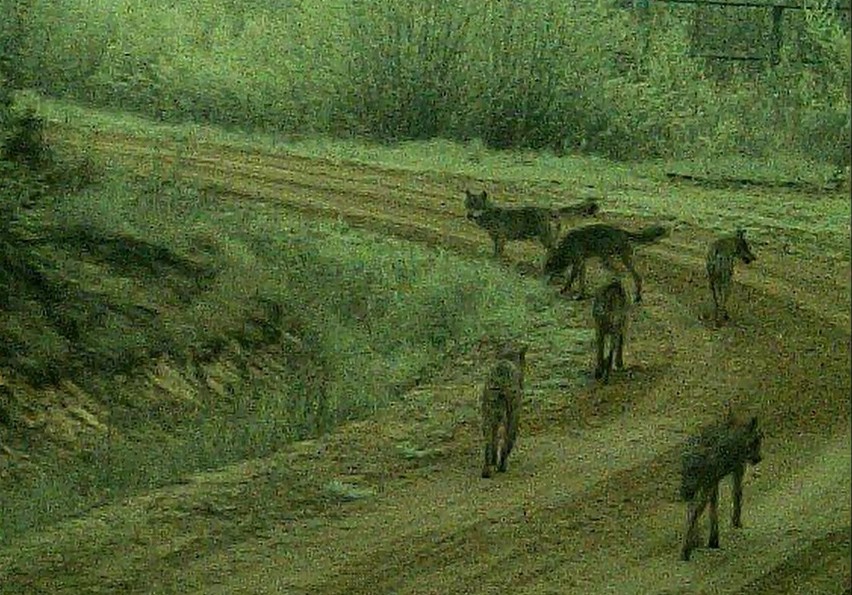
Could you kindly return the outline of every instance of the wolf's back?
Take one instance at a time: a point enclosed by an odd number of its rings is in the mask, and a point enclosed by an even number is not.
[[[503,390],[516,388],[518,384],[519,373],[515,364],[507,360],[499,360],[492,369],[489,375],[486,387],[495,390]]]

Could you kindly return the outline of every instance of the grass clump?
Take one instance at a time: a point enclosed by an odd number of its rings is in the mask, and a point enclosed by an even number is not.
[[[369,488],[362,488],[352,483],[342,482],[338,480],[333,480],[324,485],[324,490],[327,495],[333,499],[338,501],[347,502],[371,498],[375,496],[375,491]]]

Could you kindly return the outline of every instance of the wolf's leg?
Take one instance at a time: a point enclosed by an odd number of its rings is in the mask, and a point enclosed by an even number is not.
[[[642,292],[642,281],[640,276],[632,264],[632,255],[630,250],[625,250],[620,257],[622,261],[630,273],[634,281],[636,289],[636,294],[634,299],[635,303],[640,303],[642,298],[641,296]]]
[[[623,325],[615,334],[616,353],[615,354],[615,367],[618,369],[623,369],[624,365],[623,362],[623,350],[624,334],[624,330]]]
[[[709,498],[710,537],[709,535],[708,547],[713,548],[719,548],[718,506],[719,485],[717,481],[710,491]]]

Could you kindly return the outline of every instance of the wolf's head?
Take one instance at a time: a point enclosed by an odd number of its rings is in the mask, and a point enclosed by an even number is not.
[[[762,461],[761,449],[763,433],[758,427],[758,420],[756,416],[752,416],[748,423],[746,432],[747,440],[747,461],[753,465],[756,465]]]
[[[736,244],[736,254],[746,265],[756,260],[756,256],[751,252],[750,247],[745,237],[745,230],[741,229],[738,229],[735,234]]]
[[[464,203],[467,211],[467,218],[471,220],[475,220],[479,218],[486,209],[488,205],[487,194],[484,190],[479,194],[473,193],[466,189],[465,192],[465,199]]]
[[[498,358],[511,360],[517,365],[522,368],[525,366],[525,360],[529,345],[527,343],[519,341],[508,341],[500,345],[497,352]]]

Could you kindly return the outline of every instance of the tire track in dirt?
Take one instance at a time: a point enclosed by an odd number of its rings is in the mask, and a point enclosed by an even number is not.
[[[477,479],[478,439],[473,430],[458,438],[457,451],[472,453],[460,470],[456,456],[434,474],[391,480],[379,501],[343,519],[276,536],[275,541],[247,545],[249,563],[221,588],[223,592],[278,592],[282,586],[299,593],[447,592],[486,593],[498,588],[522,588],[527,592],[605,592],[620,584],[624,592],[678,592],[728,592],[749,585],[762,590],[791,581],[809,555],[846,549],[837,536],[850,525],[848,519],[800,519],[802,537],[786,538],[776,515],[750,513],[750,506],[787,500],[796,478],[812,476],[800,471],[801,460],[814,462],[823,445],[847,440],[850,350],[848,300],[840,284],[814,285],[818,279],[836,275],[841,262],[809,257],[806,271],[789,265],[798,259],[760,253],[756,266],[738,269],[730,327],[714,331],[700,321],[709,298],[703,273],[703,251],[712,234],[698,228],[681,230],[666,243],[638,250],[637,262],[647,289],[645,306],[637,310],[625,354],[634,376],[603,388],[579,388],[561,412],[564,420],[523,439],[510,473],[490,483]],[[432,178],[425,182],[411,173],[293,156],[259,157],[213,148],[199,157],[182,154],[174,160],[179,169],[238,198],[259,198],[327,217],[339,216],[359,226],[476,255],[486,252],[487,236],[464,220],[461,205],[445,198],[455,183]],[[674,501],[676,449],[684,430],[711,416],[727,401],[757,410],[767,427],[765,460],[746,486],[747,528],[737,538],[722,528],[723,549],[704,563],[684,565],[676,561],[683,505]],[[829,477],[812,501],[821,508],[849,491],[841,478]],[[100,143],[101,148],[129,158],[152,154],[145,143]],[[275,551],[286,563],[257,570],[249,560],[266,558]],[[825,574],[849,571],[828,555]],[[200,559],[191,572],[202,577],[208,560]],[[513,252],[527,257],[538,252],[526,245]],[[745,557],[752,562],[742,569],[735,562]],[[609,575],[614,569],[625,577],[620,582]]]
[[[375,166],[310,158],[288,154],[285,158],[278,154],[266,160],[224,147],[220,153],[200,149],[188,154],[173,143],[161,143],[153,150],[150,144],[131,138],[97,137],[91,144],[112,157],[122,156],[125,162],[140,171],[146,171],[138,160],[148,158],[177,167],[178,175],[186,175],[219,193],[243,199],[265,199],[289,206],[304,213],[329,218],[342,218],[354,226],[436,246],[449,247],[472,255],[491,251],[482,249],[485,233],[470,225],[465,219],[461,189],[476,180],[459,176],[450,185],[438,176],[419,174]],[[506,204],[517,202],[516,196],[510,193],[500,200]],[[575,204],[580,199],[573,197],[558,204]]]
[[[652,512],[679,520],[682,515],[673,513],[672,496],[675,492],[674,448],[680,436],[659,437],[659,428],[672,423],[671,417],[655,417],[641,410],[629,421],[623,417],[598,430],[603,437],[595,443],[568,440],[549,444],[553,437],[530,439],[517,475],[536,478],[520,492],[535,494],[533,506],[514,500],[510,486],[488,487],[504,516],[515,521],[495,524],[483,511],[482,495],[466,493],[465,476],[454,476],[449,490],[445,473],[441,497],[454,514],[447,519],[428,519],[441,509],[441,503],[433,503],[429,508],[410,502],[404,505],[388,502],[376,513],[376,525],[387,523],[388,510],[413,510],[424,513],[426,518],[400,518],[401,527],[384,525],[382,532],[361,517],[361,525],[368,525],[363,534],[346,531],[349,538],[319,569],[306,568],[307,581],[288,585],[300,592],[340,593],[347,592],[442,592],[442,588],[453,586],[449,592],[485,592],[500,585],[520,587],[542,575],[574,567],[572,575],[587,578],[573,581],[576,589],[593,589],[602,585],[589,582],[589,564],[576,562],[580,553],[570,549],[556,556],[551,550],[565,546],[565,533],[583,533],[583,549],[601,553],[601,563],[619,559],[608,543],[627,533],[635,519]],[[681,527],[672,525],[667,539],[657,541],[657,554],[676,565],[677,533]],[[701,373],[689,373],[668,399],[700,394]],[[704,417],[694,409],[717,409],[722,399],[717,397],[709,402],[694,402],[679,405],[676,418]],[[620,436],[614,443],[642,445],[644,455],[625,461],[625,453],[611,450],[612,436]],[[660,390],[648,398],[636,395],[638,403],[660,410],[663,397]],[[567,452],[595,452],[601,457],[572,464]],[[617,513],[618,522],[598,527],[601,511]],[[624,435],[631,427],[642,428],[647,433],[634,441]],[[542,482],[539,478],[561,477],[585,477],[585,483],[575,480]],[[428,486],[408,486],[421,499],[430,493]],[[529,469],[545,455],[551,461],[545,470]],[[665,311],[681,312],[682,317],[691,319],[687,311],[665,304]],[[352,544],[372,553],[360,556],[346,547]],[[647,476],[669,476],[665,482],[647,482]],[[708,355],[712,355],[713,340],[703,340]],[[311,543],[310,536],[299,535],[298,543]],[[661,451],[647,452],[648,444],[657,445]],[[426,535],[410,527],[430,527]],[[620,494],[623,500],[612,502],[612,494]],[[343,568],[336,567],[335,560],[346,560]],[[708,331],[697,324],[695,332],[701,334]],[[475,477],[476,470],[470,467],[468,474]],[[389,543],[384,535],[395,536]],[[673,371],[684,372],[683,365]],[[479,559],[487,552],[487,560]]]
[[[723,364],[723,369],[715,373],[711,370],[702,375],[694,375],[693,380],[720,378],[728,380],[727,393],[713,394],[713,391],[725,386],[724,382],[709,386],[709,394],[701,394],[701,390],[694,392],[689,396],[701,398],[710,409],[709,414],[729,398],[738,404],[750,406],[758,411],[767,426],[768,443],[765,449],[768,464],[762,465],[761,476],[783,476],[798,464],[788,460],[785,465],[783,459],[790,455],[783,453],[778,443],[772,444],[773,440],[783,441],[786,436],[803,432],[826,433],[848,424],[849,414],[849,405],[846,396],[849,392],[848,370],[842,355],[844,350],[849,350],[842,331],[835,329],[833,339],[838,344],[827,348],[829,353],[834,353],[838,355],[830,369],[824,369],[826,377],[833,380],[847,378],[839,387],[830,383],[818,388],[816,400],[821,403],[826,401],[822,397],[827,397],[834,404],[815,416],[808,406],[804,405],[800,410],[789,408],[782,412],[772,413],[772,408],[777,404],[786,405],[787,401],[807,403],[807,400],[797,399],[795,394],[796,386],[784,389],[785,377],[778,378],[774,385],[761,387],[770,394],[786,396],[767,403],[763,398],[749,394],[739,394],[739,389],[748,387],[755,379],[748,376],[757,376],[758,380],[771,374],[771,359],[763,353],[746,352],[756,356],[753,360],[770,362],[765,369],[755,369],[729,361],[730,353],[736,354],[742,352],[755,343],[766,345],[771,350],[775,345],[761,339],[760,335],[771,336],[777,329],[770,326],[755,324],[757,339],[750,336],[752,326],[746,326],[746,332],[734,336],[734,341],[708,339],[704,346],[712,346],[712,357]],[[649,468],[640,467],[631,467],[621,474],[620,480],[607,489],[626,495],[631,502],[642,502],[644,506],[629,510],[631,507],[620,507],[619,514],[622,519],[623,530],[622,535],[629,533],[632,523],[643,515],[651,515],[655,518],[661,515],[679,520],[682,514],[682,505],[676,505],[678,515],[672,516],[671,506],[653,503],[665,501],[665,490],[656,492],[649,490],[654,484],[648,485],[648,478],[659,477],[658,472],[667,470],[671,473],[677,469],[662,456],[654,459]],[[663,563],[668,569],[666,574],[660,574],[657,579],[672,575],[672,561],[676,555],[677,537],[681,529],[679,524],[670,524],[669,537],[656,544],[658,554],[663,556]],[[679,409],[675,403],[661,403],[659,393],[644,401],[652,404],[652,410],[667,409],[674,418],[696,418],[696,412]],[[597,548],[600,553],[600,567],[612,566],[619,558],[618,546],[608,547]],[[690,294],[687,287],[678,287],[677,280],[685,278],[682,271],[663,285],[680,299]],[[612,590],[612,577],[602,576],[597,584],[584,583],[582,587],[590,592],[600,592]],[[787,373],[793,377],[801,377],[810,371],[809,361],[796,362],[800,369],[791,369],[787,365]],[[646,590],[623,583],[624,590],[616,589],[612,592],[649,592],[660,587],[659,582]],[[588,576],[589,569],[598,567],[587,560],[573,576]],[[839,481],[833,480],[834,490],[848,491],[848,481],[844,483],[842,475]],[[565,576],[553,577],[549,584],[562,584],[562,580],[570,580],[573,573],[565,572]],[[799,320],[805,328],[816,329],[822,328],[813,320]],[[691,320],[696,319],[689,315],[688,309],[682,310],[670,305],[665,309],[667,313],[677,312],[686,313]],[[730,386],[730,371],[735,372],[734,378],[740,379],[742,384],[739,388]],[[761,549],[761,553],[774,548],[776,554],[784,549],[774,542]],[[785,346],[790,352],[805,351],[803,344]],[[677,380],[677,366],[672,366],[673,374],[668,375],[668,381]],[[839,440],[839,444],[849,444],[848,431]],[[771,297],[765,300],[750,300],[746,303],[772,303]],[[657,528],[666,534],[666,523],[657,521]],[[820,341],[824,336],[818,332],[809,339],[813,341]],[[570,568],[570,563],[563,561],[556,565],[561,569]],[[765,565],[755,569],[755,576],[759,576],[766,569]],[[649,267],[656,272],[648,276],[657,276],[656,271],[665,270],[663,266]],[[789,356],[779,350],[776,361]],[[832,497],[824,497],[821,501],[829,504],[834,501]],[[694,344],[681,336],[681,343],[688,345]],[[838,529],[842,531],[848,522],[842,520]],[[799,336],[802,343],[808,343],[808,338]],[[716,336],[732,329],[724,329],[718,333],[713,331]],[[643,533],[638,527],[633,525],[634,532]],[[645,561],[640,559],[640,568],[644,568]],[[736,571],[735,576],[741,576],[741,571]],[[645,413],[640,416],[653,419]],[[640,490],[636,491],[636,486],[643,486]],[[643,552],[648,556],[649,552],[646,548]],[[761,563],[765,563],[765,558],[761,556]],[[694,302],[694,296],[688,299]],[[688,396],[691,391],[684,391]],[[762,485],[758,480],[757,487]],[[621,569],[622,565],[614,564]],[[777,461],[772,461],[777,455]],[[753,317],[758,318],[760,313]],[[818,468],[816,475],[820,473]]]
[[[470,253],[477,253],[476,247],[481,244],[475,233],[465,232],[460,199],[455,209],[439,207],[418,197],[424,196],[425,188],[400,190],[400,184],[384,184],[377,187],[370,183],[359,184],[354,169],[351,177],[338,176],[340,184],[330,184],[323,168],[320,172],[307,171],[293,165],[285,166],[280,157],[275,165],[249,165],[223,159],[157,153],[158,160],[179,167],[178,172],[215,191],[221,195],[242,200],[263,200],[285,205],[307,214],[332,219],[341,218],[353,226],[435,246],[449,247]],[[100,142],[95,145],[114,156],[121,155],[129,162],[137,158],[150,158],[155,155],[143,145],[132,147]],[[381,191],[392,194],[390,201]],[[297,163],[301,164],[304,158],[296,158]],[[134,166],[144,171],[139,164],[134,162]]]
[[[371,165],[356,164],[289,154],[285,156],[267,153],[264,158],[226,147],[220,154],[198,145],[196,154],[187,154],[175,143],[160,145],[155,153],[147,143],[131,137],[121,137],[120,143],[110,138],[98,140],[95,144],[112,155],[123,154],[127,157],[153,157],[176,166],[193,165],[193,177],[232,197],[271,199],[310,214],[342,218],[356,226],[438,246],[451,247],[469,254],[477,254],[486,234],[465,220],[460,190],[471,179],[458,177],[459,183],[447,184],[434,175],[424,175]],[[795,270],[783,236],[769,229],[769,235],[762,239],[757,266],[738,268],[737,276],[740,282],[759,283],[766,278],[766,269],[783,271],[785,275],[772,279],[772,283],[764,285],[808,308],[819,308],[824,316],[832,316],[835,324],[849,326],[849,307],[837,309],[837,296],[840,291],[846,304],[852,303],[849,286],[852,278],[847,262],[832,253],[826,254],[818,247],[808,245],[804,255],[814,266]],[[685,234],[675,231],[666,243],[674,249],[662,251],[655,247],[643,248],[662,254],[676,262],[691,254],[697,271],[703,271],[704,253],[714,234],[690,227]],[[628,219],[603,213],[613,223],[640,227],[655,221],[636,217]],[[502,193],[500,201],[509,204],[516,202],[517,191]],[[831,286],[814,305],[815,291],[827,283]],[[498,189],[512,184],[490,183]]]
[[[155,157],[163,163],[183,167],[190,164],[196,173],[204,170],[206,179],[219,179],[244,178],[298,188],[309,189],[314,192],[327,193],[341,199],[356,197],[369,204],[378,202],[390,208],[413,210],[438,217],[455,218],[463,212],[460,186],[449,193],[436,176],[428,176],[365,164],[355,164],[318,158],[309,158],[292,154],[271,156],[264,159],[249,154],[220,147],[220,152],[199,148],[191,153],[183,152],[179,146],[168,143],[152,151],[151,146],[135,139],[122,139],[117,142],[111,139],[100,138],[94,142],[101,151],[108,152],[113,156],[122,155],[125,159],[143,157]],[[446,196],[452,196],[451,200],[445,202]],[[286,195],[282,195],[282,200],[287,200]],[[343,200],[341,206],[347,206]]]
[[[731,304],[732,322],[726,327],[712,333],[722,343],[714,354],[715,368],[708,370],[707,377],[726,379],[736,375],[749,395],[742,395],[746,402],[766,415],[770,423],[789,431],[811,431],[832,430],[850,418],[849,394],[852,387],[849,374],[850,342],[848,326],[840,324],[837,315],[822,316],[823,308],[795,302],[789,295],[779,295],[771,274],[759,277],[755,271],[750,271],[747,285],[736,281]],[[678,260],[668,255],[649,268],[658,283],[681,296],[681,303],[696,321],[703,311],[709,310],[708,297],[694,278],[704,279],[694,268],[677,264]],[[691,293],[683,280],[696,287]]]

